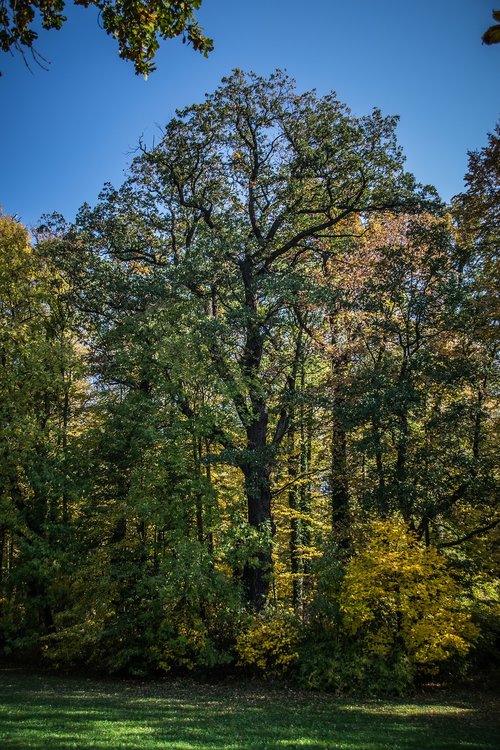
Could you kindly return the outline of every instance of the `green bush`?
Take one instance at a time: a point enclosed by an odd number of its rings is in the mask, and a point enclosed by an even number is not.
[[[297,681],[301,688],[329,691],[339,695],[354,695],[359,694],[372,696],[383,695],[392,695],[399,696],[405,694],[413,683],[414,673],[410,660],[402,651],[394,650],[389,659],[365,653],[358,643],[345,638],[333,639],[328,634],[310,631],[306,635],[300,651],[297,672]]]

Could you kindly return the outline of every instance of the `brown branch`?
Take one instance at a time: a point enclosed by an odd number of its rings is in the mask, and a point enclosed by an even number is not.
[[[447,548],[456,546],[478,535],[490,530],[494,528],[500,524],[500,518],[486,525],[478,528],[459,538],[452,541],[447,542],[443,542],[437,545],[438,548]]]

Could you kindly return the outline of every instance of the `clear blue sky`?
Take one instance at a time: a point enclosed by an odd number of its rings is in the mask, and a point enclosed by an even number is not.
[[[83,201],[94,203],[104,181],[119,185],[140,136],[150,141],[177,108],[202,100],[235,66],[267,76],[276,67],[285,68],[303,91],[315,87],[322,94],[332,89],[359,116],[379,105],[385,114],[400,114],[399,138],[407,158],[407,166],[421,182],[434,184],[446,201],[462,189],[468,151],[484,145],[499,116],[500,90],[500,44],[490,48],[481,44],[481,35],[490,23],[494,0],[359,0],[204,0],[199,16],[206,32],[215,39],[215,51],[206,59],[178,41],[164,42],[157,57],[157,71],[146,81],[134,75],[132,64],[118,59],[115,42],[98,28],[94,10],[68,7],[69,20],[61,31],[42,32],[37,47],[51,62],[49,73],[35,68],[31,75],[19,56],[0,55],[0,150],[0,203],[6,213],[16,213],[26,223],[33,226],[44,212],[61,211],[70,221]]]

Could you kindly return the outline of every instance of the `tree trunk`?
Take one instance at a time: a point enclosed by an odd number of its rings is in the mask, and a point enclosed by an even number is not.
[[[337,415],[338,399],[335,397],[333,409],[333,420],[331,450],[331,464],[330,487],[332,527],[336,542],[341,549],[347,549],[349,545],[349,498],[347,474],[347,445],[346,432]]]
[[[288,436],[288,480],[290,483],[290,488],[288,494],[288,501],[291,512],[290,529],[290,564],[292,576],[292,605],[295,611],[301,612],[303,603],[303,591],[302,558],[299,552],[299,548],[301,543],[301,522],[297,514],[299,507],[298,489],[296,483],[298,472],[299,457],[296,451],[296,442],[295,415],[293,409],[290,418],[290,426]]]
[[[474,421],[474,426],[472,446],[472,453],[475,460],[479,462],[480,456],[481,431],[483,416],[483,404],[486,392],[487,380],[485,376],[477,389],[477,396]]]
[[[380,424],[378,415],[374,415],[372,418],[372,428],[375,446],[375,452],[376,470],[378,481],[378,500],[381,507],[385,509],[387,501],[385,487],[385,475],[383,461],[383,456],[381,434]]]
[[[263,396],[263,386],[260,380],[260,369],[264,346],[264,339],[259,320],[254,263],[249,255],[239,263],[243,282],[245,307],[247,318],[245,334],[245,343],[240,363],[241,370],[245,380],[248,397],[251,405],[251,411],[240,416],[247,420],[245,457],[240,466],[244,474],[248,511],[248,522],[254,528],[263,533],[264,538],[259,546],[256,563],[247,562],[243,574],[245,590],[248,603],[258,611],[264,607],[269,590],[272,567],[272,545],[271,541],[272,529],[270,480],[272,457],[268,441],[268,411],[267,404]]]
[[[260,544],[256,563],[247,563],[243,573],[244,585],[247,600],[258,612],[264,607],[269,590],[272,567],[272,547],[271,538],[273,531],[272,526],[270,477],[271,469],[269,451],[267,444],[267,429],[268,417],[265,403],[261,402],[258,406],[257,416],[247,428],[246,460],[242,463],[241,468],[244,474],[248,513],[248,521],[251,526],[263,534],[264,538]]]
[[[198,485],[195,494],[195,508],[196,520],[197,538],[200,543],[203,543],[204,539],[203,503],[203,496],[201,490],[201,481],[202,477],[201,472],[201,456],[202,458],[201,440],[194,433],[192,436],[193,462],[194,466],[194,471]]]
[[[302,396],[300,410],[300,454],[299,458],[300,472],[303,478],[300,487],[300,511],[305,516],[311,515],[311,482],[309,476],[310,469],[312,464],[312,447],[313,425],[312,407],[310,405],[307,411],[304,405],[305,389],[305,377],[304,364],[302,361],[301,372],[301,390]],[[305,547],[310,547],[312,543],[312,533],[310,521],[302,520],[302,545]],[[308,559],[303,559],[302,563],[303,567],[303,573],[307,576],[310,570],[310,563]]]
[[[0,595],[4,594],[3,593],[3,583],[4,561],[7,537],[7,525],[1,525],[0,528]]]
[[[408,360],[405,355],[401,368],[398,385],[401,390],[400,401],[398,411],[398,432],[395,474],[396,491],[398,503],[402,514],[405,521],[410,522],[412,514],[412,499],[408,493],[409,491],[407,481],[407,460],[409,436],[408,407],[408,397],[406,391],[409,386],[408,379]]]
[[[243,469],[245,480],[245,488],[248,506],[248,521],[251,526],[264,534],[265,538],[261,542],[256,556],[256,562],[248,562],[245,566],[243,573],[244,588],[247,602],[258,611],[264,607],[269,590],[272,570],[271,517],[271,497],[269,471],[263,467],[246,465]]]

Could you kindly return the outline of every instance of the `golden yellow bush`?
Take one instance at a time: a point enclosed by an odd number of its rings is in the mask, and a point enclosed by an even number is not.
[[[340,607],[345,633],[362,640],[366,652],[383,657],[387,656],[398,646],[404,650],[418,671],[436,672],[436,665],[454,655],[465,655],[479,633],[460,603],[460,590],[447,569],[446,560],[432,547],[426,548],[407,527],[403,520],[396,517],[388,520],[374,522],[370,527],[368,541],[349,563],[340,594]]]
[[[298,626],[291,611],[285,610],[279,612],[267,613],[255,616],[250,623],[239,635],[237,639],[236,647],[239,658],[238,665],[253,667],[267,676],[280,677],[286,673],[294,662],[299,659],[298,648],[300,640]]]

